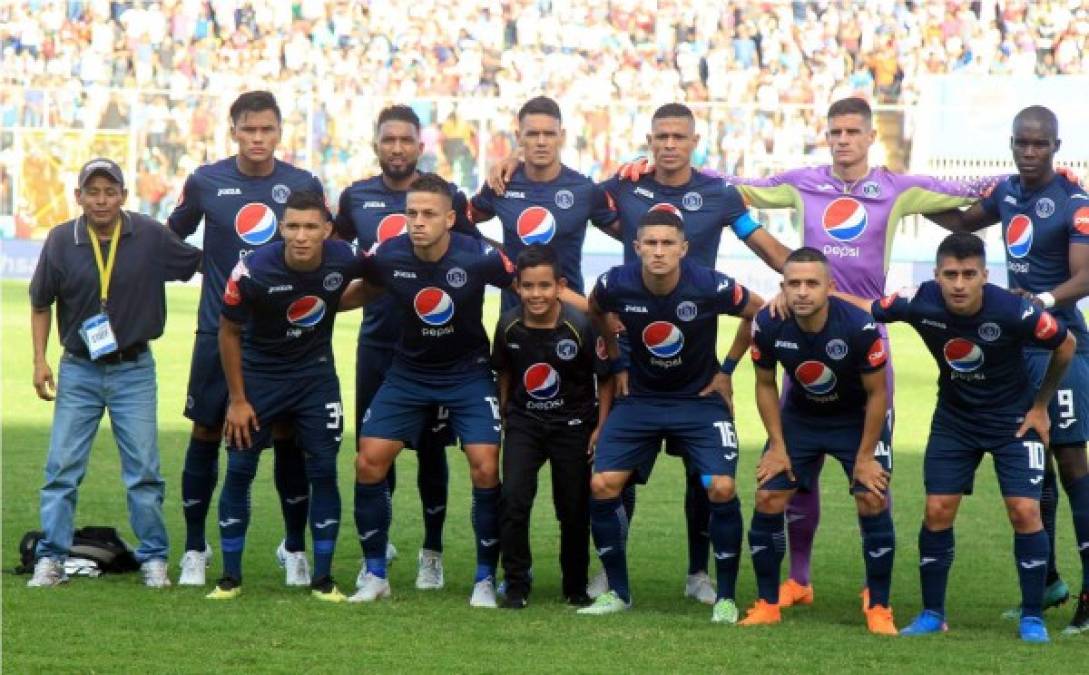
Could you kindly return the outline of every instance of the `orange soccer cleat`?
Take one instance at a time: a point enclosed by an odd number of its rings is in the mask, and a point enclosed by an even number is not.
[[[898,635],[898,631],[894,623],[893,614],[891,608],[880,605],[876,605],[871,608],[869,608],[864,611],[867,621],[867,626],[870,633],[877,635]]]
[[[814,598],[814,591],[812,585],[803,585],[792,579],[789,578],[781,584],[779,591],[779,602],[778,607],[783,608],[790,607],[796,605],[809,605],[813,604]]]
[[[742,626],[770,625],[780,623],[781,619],[780,606],[771,604],[759,598],[754,605],[746,612],[746,617],[738,623]]]

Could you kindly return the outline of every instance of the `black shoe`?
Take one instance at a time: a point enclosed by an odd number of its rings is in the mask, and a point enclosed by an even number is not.
[[[309,589],[323,593],[330,593],[336,588],[335,583],[332,577],[328,575],[312,580]]]
[[[1069,626],[1063,631],[1063,635],[1076,635],[1082,633],[1089,633],[1089,590],[1083,590],[1079,596],[1078,603],[1074,616]]]
[[[507,589],[505,596],[500,606],[505,609],[513,609],[518,610],[526,608],[528,604],[528,590],[515,587]]]
[[[232,590],[240,586],[241,584],[240,580],[230,576],[225,575],[216,581],[216,588],[226,591]]]
[[[565,598],[568,605],[579,608],[588,606],[593,604],[593,600],[584,592],[580,593],[576,593],[568,595]]]

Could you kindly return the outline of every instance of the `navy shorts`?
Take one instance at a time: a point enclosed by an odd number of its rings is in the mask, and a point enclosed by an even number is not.
[[[1049,405],[1048,411],[1051,422],[1051,446],[1081,444],[1089,440],[1089,354],[1076,352],[1057,390]],[[1047,351],[1025,350],[1025,365],[1034,387],[1038,387],[1043,379],[1051,353]]]
[[[838,417],[812,418],[782,414],[783,434],[795,478],[792,482],[785,472],[773,477],[759,489],[768,490],[809,489],[819,474],[825,455],[830,455],[839,461],[848,479],[852,492],[867,492],[867,488],[853,482],[853,473],[864,425],[863,419],[859,417],[849,418]],[[891,414],[886,414],[878,442],[874,449],[875,458],[886,471],[892,472]]]
[[[390,369],[363,416],[360,436],[402,441],[409,445],[416,443],[422,431],[431,428],[435,421],[436,407],[440,406],[449,411],[448,423],[463,445],[474,444],[488,444],[495,445],[499,443],[501,424],[499,415],[496,385],[490,371],[467,373],[462,381],[448,384],[439,384],[415,378],[396,369]]]
[[[394,347],[368,344],[361,338],[357,347],[356,372],[356,400],[355,419],[357,436],[362,437],[363,416],[372,403],[375,395],[385,379],[394,358]],[[406,443],[411,447],[443,450],[448,446],[454,444],[455,440],[448,423],[449,413],[448,409],[442,406],[434,407],[431,415],[421,433],[430,434],[429,443],[422,442],[419,436]]]
[[[184,414],[189,419],[202,426],[217,429],[224,424],[229,393],[221,363],[218,341],[218,335],[198,332],[194,341]]]
[[[230,450],[259,450],[270,447],[273,421],[290,421],[293,425],[297,445],[308,456],[315,455],[320,456],[337,453],[341,444],[344,418],[339,381],[335,372],[329,371],[308,376],[263,374],[248,372],[243,374],[247,398],[254,409],[261,427],[259,431],[252,433],[252,446],[248,448],[229,447]]]
[[[724,402],[718,395],[700,398],[626,397],[617,399],[606,420],[598,442],[594,463],[594,472],[633,471],[637,482],[644,483],[648,480],[658,453],[664,442],[686,448],[690,470],[702,476],[735,476],[739,450],[736,431],[731,415]]]
[[[924,482],[927,494],[947,495],[972,494],[976,470],[986,452],[992,455],[999,486],[1003,497],[1025,497],[1039,500],[1041,496],[1044,467],[1044,446],[1035,432],[1030,430],[1020,439],[1012,437],[995,439],[972,437],[939,424],[933,424],[924,457]]]

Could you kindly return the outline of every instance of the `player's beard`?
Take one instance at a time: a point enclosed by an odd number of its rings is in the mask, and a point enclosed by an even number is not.
[[[417,166],[417,162],[413,161],[405,164],[402,169],[396,169],[389,164],[380,160],[379,163],[382,174],[391,179],[399,181],[409,178],[415,174]]]

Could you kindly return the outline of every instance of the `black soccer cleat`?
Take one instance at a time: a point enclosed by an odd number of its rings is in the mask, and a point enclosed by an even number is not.
[[[1069,626],[1063,630],[1062,635],[1069,636],[1085,633],[1089,633],[1089,589],[1082,591],[1079,596],[1076,610]]]
[[[586,607],[592,604],[593,600],[584,592],[580,593],[576,593],[565,596],[566,603],[570,606],[578,608]]]
[[[513,609],[518,610],[527,608],[528,602],[528,593],[524,588],[512,587],[507,589],[506,594],[500,606],[505,609]]]

